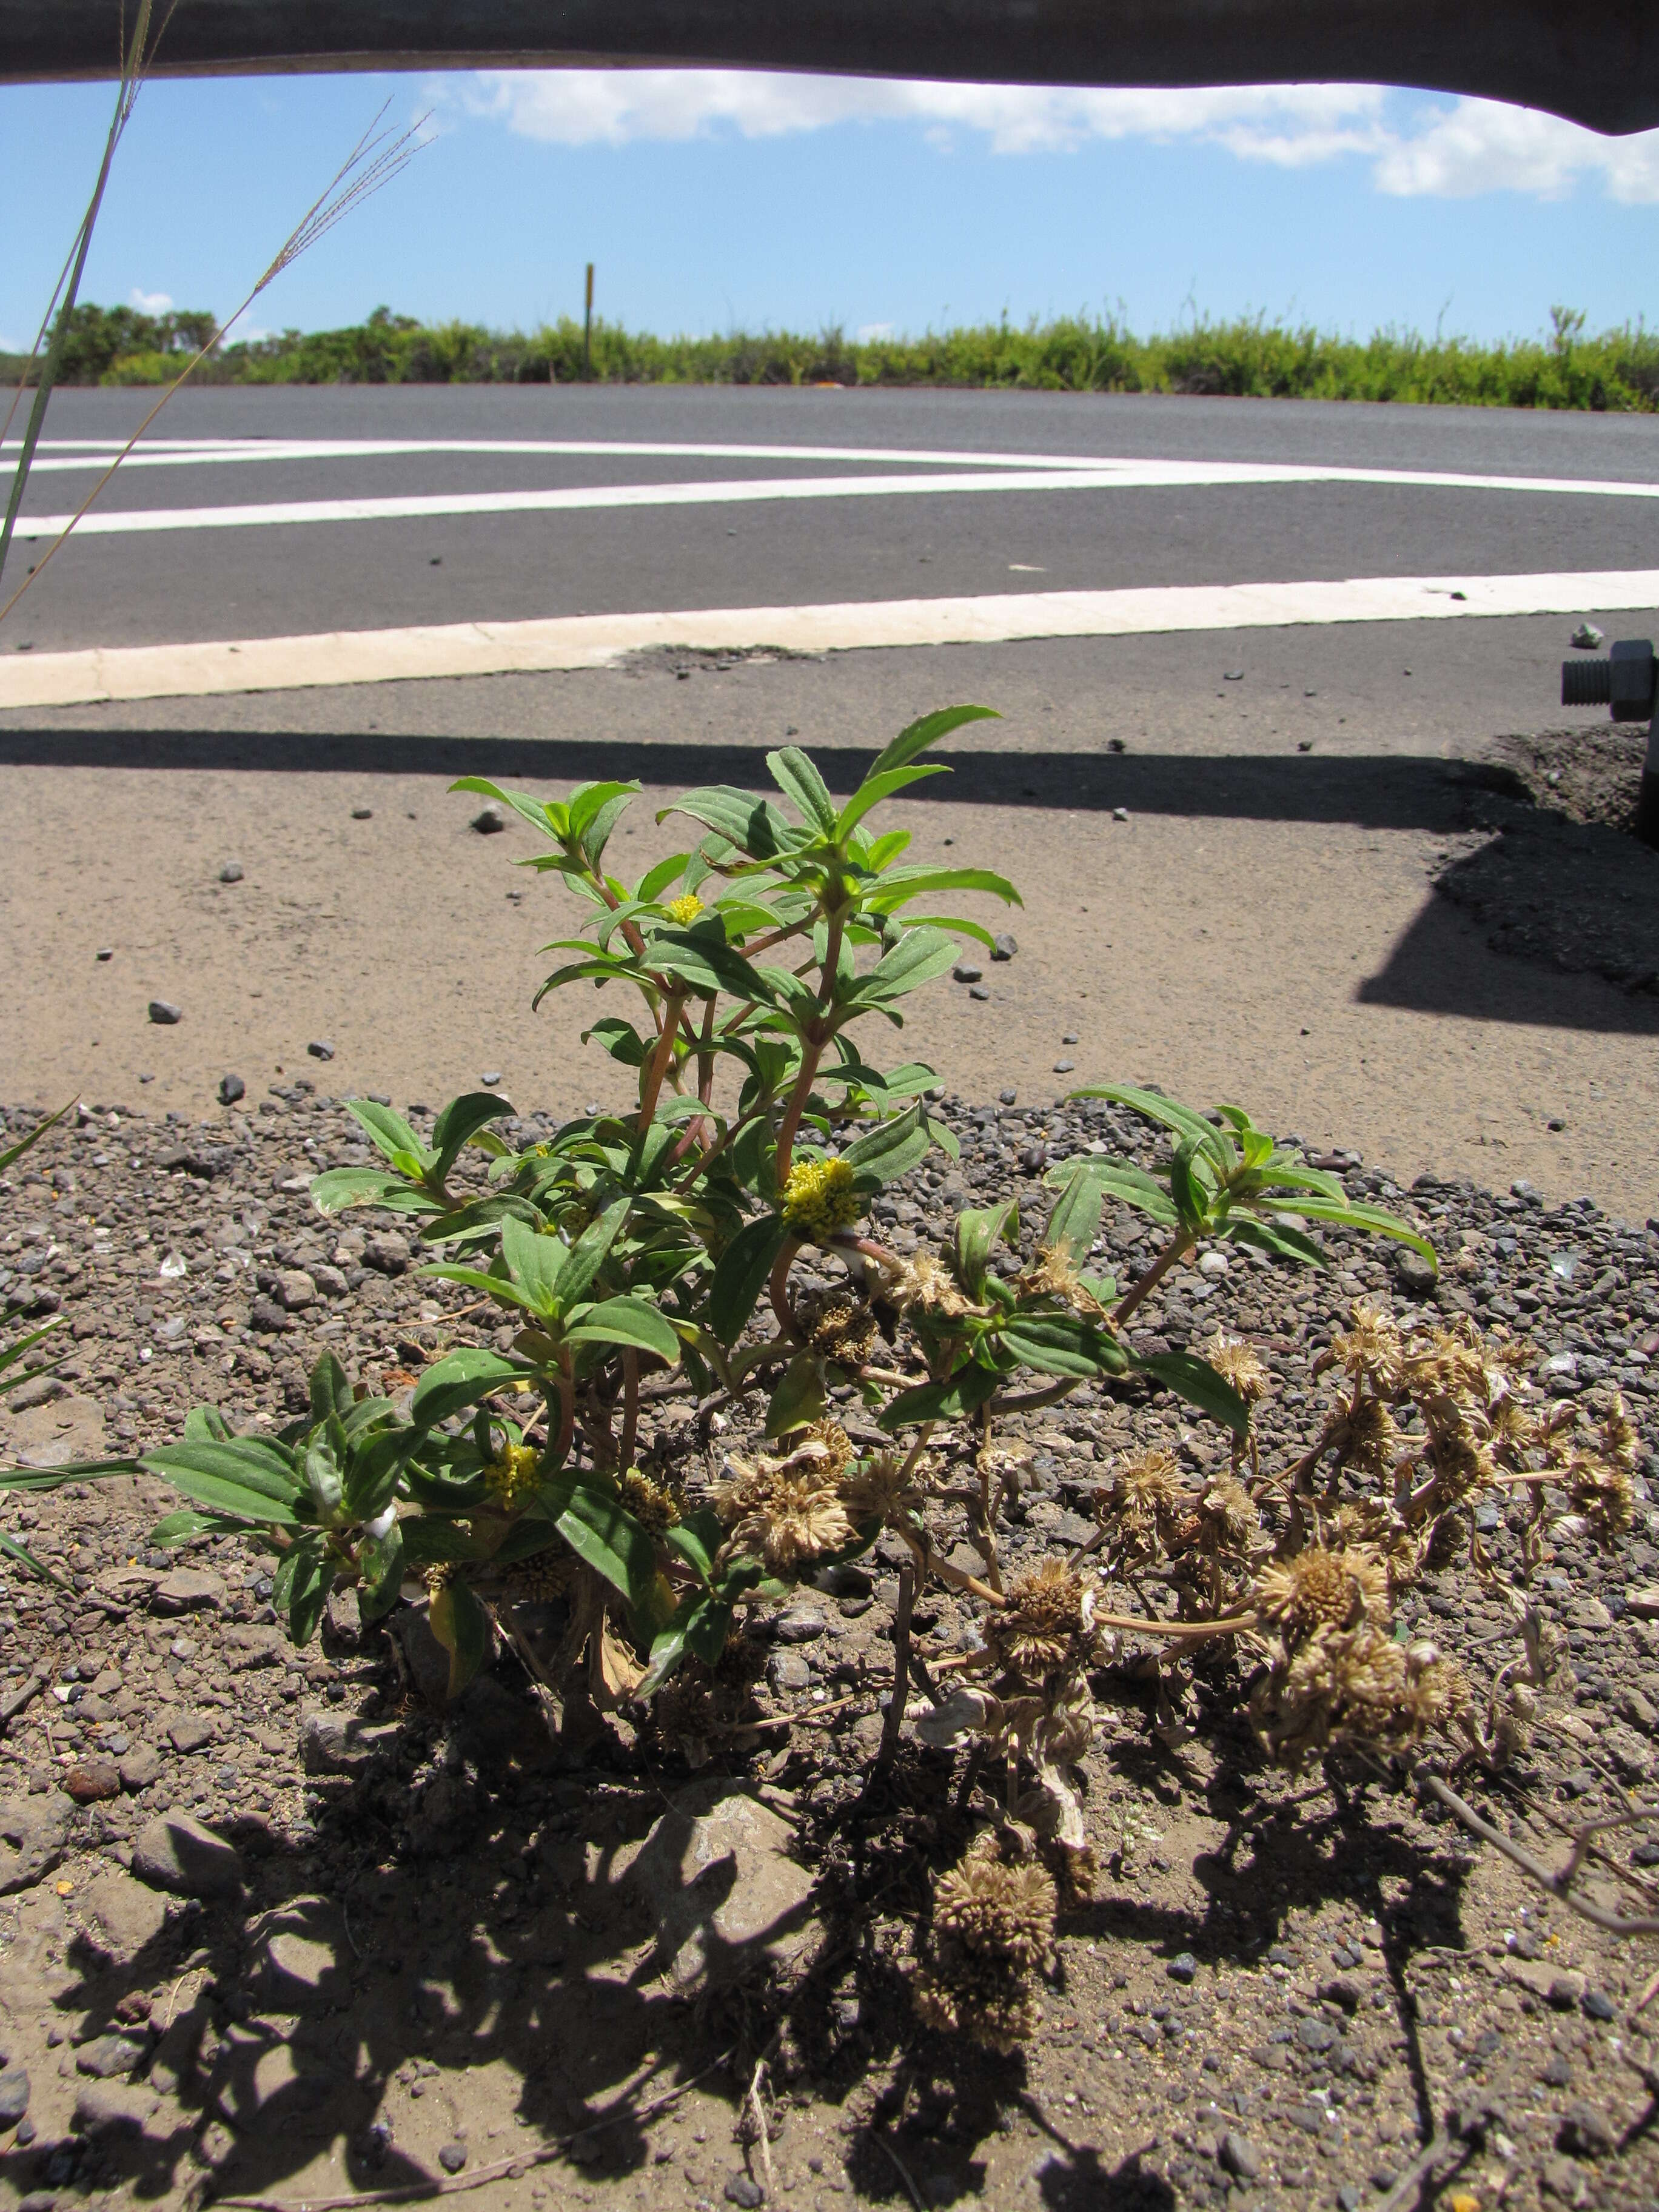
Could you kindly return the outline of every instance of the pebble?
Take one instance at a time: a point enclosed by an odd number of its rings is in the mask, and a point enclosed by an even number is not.
[[[1582,1999],[1582,2009],[1588,2017],[1601,2022],[1611,2022],[1617,2018],[1616,2006],[1607,1993],[1600,1990],[1588,1990]]]
[[[1113,809],[1112,817],[1115,822],[1126,823],[1130,819],[1129,811],[1126,807],[1117,806]]]
[[[466,2146],[459,2141],[453,2140],[441,2146],[437,2154],[440,2163],[447,2172],[453,2175],[459,2173],[466,2165],[468,2154]]]
[[[153,1818],[133,1840],[132,1871],[153,1887],[204,1899],[235,1895],[241,1885],[241,1868],[238,1854],[229,1843],[189,1814],[173,1812]]]
[[[1195,1978],[1198,1972],[1198,1963],[1194,1955],[1189,1951],[1183,1951],[1168,1961],[1165,1969],[1166,1975],[1179,1983],[1189,1985]]]
[[[969,986],[969,998],[975,1000],[982,1002],[989,1000],[991,994],[988,988],[981,984]]]
[[[78,1764],[69,1770],[63,1784],[67,1794],[78,1803],[86,1804],[118,1797],[121,1793],[122,1783],[119,1767],[111,1760],[94,1760]]]
[[[98,948],[95,956],[96,960],[100,963],[107,963],[113,957],[113,949],[110,947]]]
[[[27,2070],[20,2065],[0,2071],[0,2129],[15,2127],[25,2116],[30,2099],[30,2081]]]
[[[1571,2105],[1563,2117],[1556,2140],[1559,2148],[1576,2157],[1596,2159],[1610,2155],[1617,2147],[1617,2136],[1605,2116],[1596,2108],[1581,2100]]]
[[[355,820],[366,820],[373,818],[373,809],[368,807],[359,807],[352,810],[351,818]]]
[[[772,1687],[778,1692],[801,1692],[810,1687],[812,1677],[811,1665],[799,1652],[790,1650],[780,1650],[771,1653],[767,1663],[767,1678]]]
[[[776,1618],[773,1626],[775,1639],[785,1644],[799,1644],[816,1640],[826,1632],[828,1624],[823,1613],[809,1607],[792,1606],[785,1608]]]
[[[309,1056],[322,1061],[331,1061],[335,1055],[335,1048],[332,1043],[324,1040],[314,1040],[307,1043],[307,1050]]]
[[[1297,2024],[1296,2033],[1297,2039],[1303,2048],[1312,2053],[1322,2054],[1329,2051],[1338,2039],[1337,2031],[1328,2021],[1311,2015],[1301,2020]]]
[[[389,1276],[401,1275],[407,1270],[410,1259],[410,1248],[407,1239],[397,1231],[376,1231],[366,1238],[362,1257],[364,1267]]]
[[[176,1025],[182,1020],[182,1009],[175,1004],[160,1000],[153,1000],[149,1002],[148,1012],[149,1020],[153,1024],[167,1026]]]
[[[1605,641],[1605,633],[1594,623],[1585,622],[1580,623],[1572,633],[1570,641],[1571,647],[1583,651],[1598,651]]]
[[[492,1089],[503,1080],[501,1071],[484,1072],[480,1079],[485,1089]]]
[[[115,2079],[131,2075],[147,2052],[147,2043],[111,2033],[82,2045],[76,2054],[76,2065],[78,2071],[98,2080]]]
[[[227,860],[219,872],[219,880],[222,884],[231,884],[244,880],[244,868],[240,860],[233,859]]]
[[[1420,1297],[1425,1296],[1433,1290],[1437,1280],[1437,1272],[1434,1266],[1420,1254],[1408,1248],[1398,1253],[1394,1263],[1396,1279],[1402,1289],[1409,1295]]]
[[[227,1073],[222,1077],[218,1088],[218,1100],[221,1104],[228,1106],[242,1100],[246,1095],[246,1085],[242,1078],[234,1073]]]
[[[963,984],[973,984],[982,981],[982,968],[973,962],[963,961],[957,963],[952,969],[953,979]]]
[[[477,834],[488,836],[500,833],[507,828],[505,817],[498,807],[493,805],[488,805],[471,818],[471,826]]]
[[[1018,951],[1018,940],[1012,933],[999,933],[994,936],[991,957],[994,962],[1006,962],[1012,959]]]
[[[1053,1072],[1060,1075],[1074,1072],[1075,1063],[1070,1060],[1062,1060],[1054,1063]]]
[[[765,2202],[764,2192],[759,2184],[745,2172],[739,2172],[731,2176],[726,2183],[723,2194],[726,2201],[750,2212]]]

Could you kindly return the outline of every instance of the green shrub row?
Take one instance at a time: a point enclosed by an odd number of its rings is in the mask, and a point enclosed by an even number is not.
[[[1364,341],[1250,319],[1196,322],[1175,332],[1138,338],[1117,319],[1066,318],[1018,327],[1004,322],[905,336],[852,340],[836,328],[811,336],[781,331],[665,338],[596,322],[586,364],[582,325],[568,317],[530,332],[501,332],[455,320],[430,327],[380,307],[364,324],[333,331],[285,333],[231,345],[197,370],[198,381],[240,384],[535,383],[584,381],[754,385],[921,386],[1359,400],[1649,412],[1659,406],[1659,337],[1639,322],[1589,337],[1582,313],[1556,308],[1548,336],[1489,344],[1387,329]],[[79,306],[72,313],[62,382],[153,386],[173,376],[212,325],[203,313],[146,317],[131,309]],[[9,360],[14,380],[27,364]]]

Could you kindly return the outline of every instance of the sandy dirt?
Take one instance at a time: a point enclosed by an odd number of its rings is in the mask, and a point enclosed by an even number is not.
[[[1106,696],[1096,648],[1066,644],[719,665],[658,655],[626,671],[107,709],[4,720],[0,952],[13,983],[0,1022],[7,1097],[46,1104],[70,1096],[210,1115],[221,1077],[240,1075],[253,1098],[297,1071],[323,1075],[307,1046],[332,1045],[326,1086],[433,1102],[495,1073],[520,1105],[562,1110],[621,1099],[617,1073],[580,1049],[580,1031],[604,1005],[527,1006],[572,911],[557,890],[510,866],[534,849],[521,824],[489,837],[468,827],[477,802],[445,795],[450,776],[473,769],[546,793],[585,775],[637,772],[648,787],[611,853],[626,872],[674,845],[655,810],[692,781],[764,780],[763,749],[798,732],[839,787],[909,715],[961,696],[1004,704],[1007,718],[961,735],[947,798],[894,809],[924,856],[999,866],[1023,888],[1024,912],[973,911],[1019,939],[1015,960],[986,967],[981,1001],[949,983],[926,996],[903,1042],[965,1096],[1042,1097],[1087,1079],[1151,1079],[1200,1100],[1238,1097],[1282,1133],[1352,1147],[1407,1180],[1425,1170],[1593,1197],[1626,1215],[1659,1212],[1650,1110],[1659,1005],[1650,988],[1492,951],[1492,939],[1547,951],[1557,938],[1437,897],[1432,879],[1487,845],[1526,797],[1493,729],[1389,716],[1368,693],[1367,659],[1398,659],[1400,640],[1313,639],[1286,632],[1250,639],[1248,684],[1217,677],[1232,647],[1211,640],[1138,640]],[[1527,867],[1522,902],[1565,896]],[[183,1010],[176,1027],[149,1022],[152,998]],[[1659,863],[1628,846],[1640,883]]]

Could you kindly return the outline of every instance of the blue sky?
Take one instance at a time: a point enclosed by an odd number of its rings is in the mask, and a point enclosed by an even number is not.
[[[1138,331],[1167,327],[1190,313],[1263,313],[1359,333],[1393,324],[1486,337],[1540,331],[1555,301],[1585,309],[1593,329],[1651,312],[1659,212],[1659,132],[1607,142],[1556,118],[1489,103],[1358,87],[1085,93],[691,72],[550,72],[227,80],[147,86],[118,160],[82,295],[106,303],[148,298],[228,313],[384,100],[398,125],[431,111],[433,140],[401,179],[281,277],[250,318],[257,327],[319,327],[359,319],[380,301],[413,314],[524,326],[580,305],[582,264],[597,262],[599,312],[637,327],[701,332],[735,326],[896,328],[1120,307]],[[112,95],[100,86],[0,88],[0,191],[11,219],[0,282],[0,343],[31,336],[94,171]]]

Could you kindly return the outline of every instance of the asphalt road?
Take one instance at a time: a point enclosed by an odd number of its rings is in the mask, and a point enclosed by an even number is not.
[[[1659,420],[1476,410],[1038,394],[544,387],[204,391],[179,397],[156,427],[175,446],[118,475],[94,510],[100,528],[187,511],[173,526],[76,536],[0,629],[0,651],[63,649],[580,614],[1341,578],[1640,569],[1659,565],[1659,501],[1646,497],[1406,482],[1214,482],[1224,468],[1322,468],[1659,485]],[[100,390],[58,395],[25,516],[65,514],[92,484],[91,441],[112,441],[134,427],[151,395]],[[693,503],[321,517],[224,528],[224,509],[566,495],[582,501],[665,495]],[[280,458],[176,447],[218,440],[328,447]],[[588,441],[611,450],[557,453],[480,450],[498,441]],[[349,447],[386,440],[464,449],[367,453]],[[1131,465],[1119,473],[1160,479],[1103,483],[1089,459]],[[703,447],[678,455],[629,451],[647,443]],[[830,477],[844,482],[848,495],[821,496]],[[14,556],[25,568],[44,539]]]

